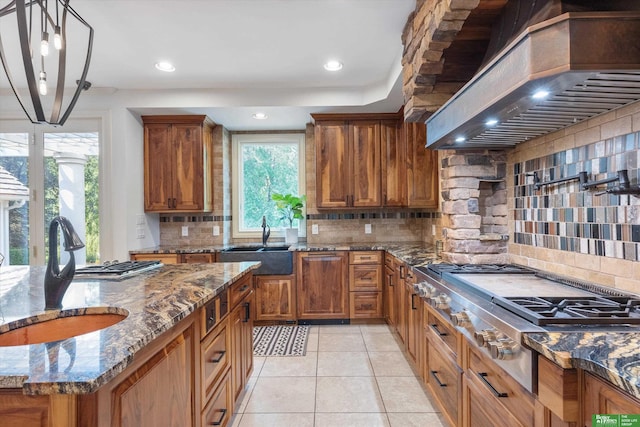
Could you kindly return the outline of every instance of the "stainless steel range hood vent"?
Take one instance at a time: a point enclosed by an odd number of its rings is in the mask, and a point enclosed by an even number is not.
[[[640,99],[640,12],[586,12],[582,13],[567,13],[531,27],[511,43],[443,106],[427,120],[427,148],[504,148],[560,129]],[[534,99],[533,93],[548,92],[546,98]],[[498,121],[493,125],[486,125],[490,119]]]

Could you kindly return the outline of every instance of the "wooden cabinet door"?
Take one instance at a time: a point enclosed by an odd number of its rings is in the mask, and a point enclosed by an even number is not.
[[[439,199],[438,188],[438,172],[439,172],[437,151],[425,148],[426,140],[426,125],[419,123],[404,123],[405,138],[407,145],[407,203],[409,207],[432,208],[438,208]]]
[[[419,344],[422,334],[421,323],[422,325],[422,299],[413,291],[413,283],[412,281],[405,284],[407,298],[406,302],[406,312],[407,332],[406,343],[407,353],[415,364],[419,366],[420,357]]]
[[[463,406],[462,410],[463,416],[462,427],[494,427],[498,426],[521,427],[529,427],[534,424],[527,426],[522,424],[508,411],[502,406],[496,403],[496,399],[481,381],[472,375],[464,375],[463,376]]]
[[[583,426],[592,426],[592,416],[595,414],[636,414],[640,413],[640,401],[601,379],[589,373],[585,372],[584,376],[583,413]]]
[[[273,320],[295,320],[295,285],[294,280],[295,276],[290,275],[288,276],[255,276],[255,301],[256,321]]]
[[[316,159],[316,182],[317,208],[344,208],[349,205],[350,189],[350,160],[347,125],[345,121],[335,121],[317,122],[315,129]]]
[[[172,136],[172,126],[169,124],[162,123],[160,124],[146,124],[144,128],[144,195],[145,211],[165,211],[171,208],[174,195],[173,192],[175,179],[174,175],[175,155],[173,151]]]
[[[299,252],[297,262],[297,309],[298,319],[349,319],[348,260],[346,252]]]
[[[229,318],[229,325],[231,337],[231,349],[232,353],[231,360],[231,382],[234,405],[244,388],[253,368],[253,349],[252,338],[253,320],[251,316],[251,306],[253,299],[253,292],[250,292],[232,311]]]
[[[171,153],[172,159],[175,159],[176,165],[174,171],[175,183],[174,194],[175,201],[173,208],[179,210],[196,211],[204,209],[204,193],[203,168],[204,164],[203,151],[202,129],[201,125],[185,124],[174,124],[172,127],[173,152]]]
[[[407,330],[407,315],[406,308],[408,297],[405,285],[405,280],[406,268],[405,264],[400,261],[395,261],[395,281],[396,281],[394,289],[395,293],[394,296],[396,304],[395,316],[396,314],[395,322],[396,330],[402,342],[406,344]]]
[[[383,300],[384,315],[385,319],[390,326],[395,327],[395,313],[396,309],[395,302],[395,272],[392,266],[385,265],[385,284],[383,290],[383,294],[384,302]]]
[[[170,342],[147,362],[120,383],[113,391],[112,425],[118,427],[173,426],[178,427],[194,425],[195,419],[192,406],[194,401],[193,390],[193,327],[190,327]]]
[[[352,160],[352,175],[351,192],[352,196],[351,206],[356,207],[378,207],[382,205],[381,176],[380,121],[355,121],[350,123],[349,128],[349,132]]]
[[[450,354],[443,348],[441,343],[429,341],[427,344],[428,352],[425,356],[426,362],[426,371],[424,376],[428,387],[443,410],[443,414],[448,421],[450,425],[457,426],[461,415],[460,407],[462,406],[462,371]]]
[[[407,188],[406,181],[407,177],[406,148],[406,144],[405,140],[402,136],[402,125],[400,121],[396,120],[383,120],[381,125],[382,175],[382,183],[383,205],[389,207],[402,207],[407,205]]]

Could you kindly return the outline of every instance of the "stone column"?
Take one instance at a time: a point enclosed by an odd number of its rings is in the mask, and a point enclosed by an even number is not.
[[[86,243],[85,199],[85,188],[84,171],[87,160],[85,155],[67,152],[53,154],[56,160],[59,168],[58,176],[59,184],[59,201],[60,215],[69,219],[81,240]],[[76,265],[81,265],[86,264],[86,248],[74,252]],[[61,250],[60,264],[66,264],[69,258],[67,251]]]

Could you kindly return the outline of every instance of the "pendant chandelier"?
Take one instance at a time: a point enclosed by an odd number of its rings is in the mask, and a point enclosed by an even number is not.
[[[93,28],[69,6],[70,0],[13,0],[0,9],[0,58],[9,84],[22,108],[32,123],[45,123],[53,125],[63,125],[69,116],[77,101],[82,90],[89,88],[91,84],[86,80],[91,56],[93,40]],[[0,88],[3,83],[0,78]]]

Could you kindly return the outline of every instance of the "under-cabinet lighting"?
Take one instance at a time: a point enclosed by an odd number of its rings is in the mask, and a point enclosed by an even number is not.
[[[455,139],[456,144],[457,143],[461,143],[466,141],[466,138],[462,136],[460,136]]]
[[[491,127],[496,125],[497,123],[498,125],[498,120],[494,119],[490,119],[485,122],[485,125]]]
[[[537,90],[532,96],[533,99],[544,99],[548,97],[549,96],[549,92],[545,90]]]

